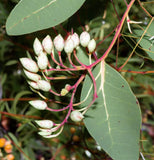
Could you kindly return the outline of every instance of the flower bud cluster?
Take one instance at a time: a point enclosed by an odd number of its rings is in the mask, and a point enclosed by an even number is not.
[[[56,95],[57,96],[64,96],[70,92],[70,90],[75,88],[77,86],[71,86],[67,84],[65,88],[61,89],[61,92],[59,93],[54,92],[51,88],[51,85],[49,81],[52,78],[45,76],[51,73],[47,72],[50,71],[64,71],[60,68],[62,67],[66,70],[70,71],[68,67],[63,64],[63,60],[61,58],[61,52],[64,51],[67,55],[68,53],[68,59],[70,63],[74,68],[78,66],[74,65],[71,59],[72,54],[71,56],[70,54],[77,49],[79,45],[86,48],[90,53],[94,52],[96,48],[96,42],[95,40],[90,38],[90,34],[85,31],[80,34],[80,36],[76,33],[74,33],[70,35],[64,40],[62,36],[60,34],[55,37],[52,42],[51,36],[47,35],[42,41],[42,42],[37,38],[34,40],[33,47],[35,54],[36,61],[30,58],[20,58],[20,61],[24,68],[24,72],[26,76],[28,79],[28,83],[32,89],[34,91],[40,95],[45,99],[43,95],[38,91],[40,90],[46,92],[50,92]],[[58,124],[54,124],[51,120],[37,120],[39,121],[35,121],[40,128],[39,134],[43,136],[43,137],[50,138],[59,135],[63,128],[63,123],[62,125]],[[55,109],[48,108],[48,106],[46,102],[41,100],[35,100],[29,102],[30,105],[39,110],[62,111],[65,109]],[[80,122],[84,117],[82,113],[80,111],[71,109],[70,117],[72,121],[76,122]],[[49,62],[48,57],[50,54],[53,61],[57,66],[57,68],[52,68]],[[58,51],[59,61],[55,59],[54,54],[55,51]],[[60,129],[58,128],[61,128],[59,132],[55,134],[52,134],[56,131]],[[71,106],[73,103],[73,97],[72,99]],[[68,107],[63,107],[65,108],[69,108],[69,104]],[[74,58],[75,56],[75,51],[74,53]]]
[[[68,83],[67,85],[66,83],[65,88],[62,89],[60,94],[62,95],[60,96],[64,96],[70,91],[71,87]]]
[[[68,36],[66,40],[64,40],[62,36],[60,34],[55,37],[53,41],[53,43],[51,38],[48,34],[43,40],[42,43],[36,38],[33,45],[34,51],[35,52],[38,57],[40,54],[45,52],[49,54],[54,52],[54,47],[58,52],[62,52],[64,50],[68,54],[72,53],[74,49],[76,49],[81,43],[81,46],[86,47],[87,47],[89,52],[93,52],[96,48],[96,41],[94,39],[90,39],[90,34],[87,32],[85,31],[81,33],[80,38],[77,33],[74,33]],[[47,60],[44,55],[44,60],[42,60],[44,63],[45,66]],[[45,69],[45,67],[44,65],[43,67],[39,65],[40,70],[41,69]],[[40,60],[39,61],[40,63]]]
[[[49,82],[45,80],[42,80],[40,75],[36,73],[39,71],[39,56],[38,58],[38,64],[33,60],[29,58],[20,58],[20,61],[24,68],[25,68],[24,71],[25,74],[28,79],[28,84],[33,88],[39,90],[45,91],[49,91],[51,88],[51,86]],[[44,54],[42,58],[42,55],[40,54],[39,54],[41,59],[40,61],[42,61],[42,60],[45,61],[43,58],[44,58]]]
[[[37,56],[44,51],[45,52],[49,54],[53,51],[53,43],[51,38],[48,34],[43,40],[42,43],[37,39],[39,38],[35,38],[33,45],[34,51]]]
[[[96,48],[96,42],[94,39],[90,39],[90,34],[87,32],[85,31],[81,33],[80,38],[77,33],[74,33],[68,36],[66,40],[64,40],[62,36],[60,34],[55,37],[53,41],[52,40],[50,36],[48,35],[43,39],[42,44],[38,39],[38,38],[35,39],[33,45],[34,51],[37,57],[37,63],[38,67],[35,66],[37,65],[31,62],[26,62],[29,63],[24,65],[27,65],[27,69],[32,72],[36,72],[39,70],[37,69],[44,70],[47,68],[49,60],[48,62],[48,59],[47,54],[54,54],[54,47],[58,52],[62,52],[64,50],[68,54],[72,53],[74,49],[76,49],[81,43],[81,46],[86,47],[87,47],[89,52],[94,52],[94,51]]]
[[[91,41],[90,36],[91,35],[87,32],[85,31],[81,33],[80,38],[77,33],[73,33],[71,36],[70,34],[64,42],[64,40],[61,35],[56,36],[54,40],[54,45],[56,49],[56,50],[61,52],[64,48],[65,53],[69,54],[73,52],[73,50],[77,48],[79,45],[80,43],[83,47],[87,47],[89,52],[94,52],[94,51],[96,48],[96,42],[93,38]]]
[[[81,33],[80,38],[80,42],[83,47],[87,47],[89,52],[91,53],[92,51],[93,53],[96,48],[96,41],[94,39],[90,40],[90,34],[87,32],[85,31]]]
[[[62,126],[60,130],[60,131],[57,132],[57,131],[59,128],[59,124],[54,124],[53,121],[49,120],[37,120],[35,121],[38,126],[40,127],[39,130],[38,134],[44,137],[45,138],[51,138],[56,137],[62,132],[63,128]],[[54,133],[55,132],[57,133]]]
[[[34,121],[38,124],[36,125],[40,125],[38,126],[45,129],[51,129],[53,127],[54,123],[50,120],[38,120]]]
[[[48,136],[52,134],[52,130],[51,130],[54,125],[54,123],[50,120],[37,120],[35,121],[36,123],[40,128],[40,131],[38,133],[39,135],[44,136]]]

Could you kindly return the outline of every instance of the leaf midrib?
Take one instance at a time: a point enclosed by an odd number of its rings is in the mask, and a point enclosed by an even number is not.
[[[52,4],[58,0],[53,0],[44,6],[40,8],[35,11],[34,11],[30,14],[21,19],[16,23],[12,26],[9,27],[9,31],[10,30],[20,23],[21,21],[21,23],[26,19],[27,19],[33,15],[38,13],[48,7]]]

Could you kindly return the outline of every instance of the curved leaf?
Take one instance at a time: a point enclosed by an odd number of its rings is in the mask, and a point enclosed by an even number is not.
[[[99,63],[93,71],[93,72],[97,85],[97,91],[98,97],[93,105],[89,109],[86,114],[84,121],[87,128],[90,133],[101,147],[115,160],[138,160],[139,154],[139,143],[141,120],[141,115],[139,106],[138,102],[129,87],[127,83],[121,75],[104,62]],[[84,82],[83,89],[82,87],[81,101],[84,101],[83,105],[84,107],[88,105],[92,99],[93,93],[93,86],[91,78],[87,76]]]
[[[13,102],[13,104],[11,108],[11,113],[15,113],[16,115],[16,106],[20,98],[25,95],[32,94],[32,92],[28,91],[22,91],[18,93],[15,98]]]
[[[13,65],[18,63],[18,61],[16,60],[11,60],[9,61],[4,65],[7,66]]]
[[[71,16],[81,7],[85,0],[21,0],[15,7],[12,11],[7,20],[6,25],[6,29],[8,34],[11,35],[20,35],[33,32],[51,27],[52,27],[64,21]]]

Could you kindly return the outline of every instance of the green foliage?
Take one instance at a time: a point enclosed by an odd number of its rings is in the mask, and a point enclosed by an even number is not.
[[[153,32],[154,27],[154,23],[153,21],[147,30],[145,35],[142,40],[141,40],[139,44],[141,45],[143,49],[149,56],[149,58],[150,56],[153,61],[154,59],[154,36],[153,38],[154,30]],[[143,31],[141,30],[135,30],[135,31],[139,37],[143,34]]]
[[[32,1],[27,0],[23,0],[22,2],[21,0],[13,10],[8,18],[6,25],[6,29],[8,34],[11,35],[19,35],[33,32],[51,27],[55,26],[59,24],[64,21],[75,13],[81,6],[84,2],[86,0],[77,0],[79,1],[73,0],[62,0],[64,1],[56,0],[30,0]]]
[[[72,29],[78,33],[82,33],[82,29],[86,24],[92,37],[96,39],[97,44],[110,34],[101,44],[97,46],[97,55],[99,59],[103,55],[115,35],[109,33],[118,25],[121,18],[126,9],[126,6],[123,0],[112,2],[105,0],[88,0],[84,2],[84,0],[47,0],[35,0],[31,1],[27,0],[2,0],[0,3],[0,81],[2,88],[2,99],[0,99],[0,116],[1,120],[0,131],[0,137],[7,136],[17,145],[14,150],[14,154],[17,160],[21,158],[35,160],[39,157],[46,159],[50,159],[54,157],[58,160],[64,158],[71,159],[75,158],[80,160],[87,159],[110,159],[109,156],[116,160],[125,159],[138,160],[139,151],[139,147],[146,159],[152,159],[153,155],[153,150],[152,145],[153,137],[152,130],[154,122],[153,109],[154,104],[153,93],[154,95],[153,62],[150,60],[154,58],[153,38],[154,23],[152,22],[149,28],[147,27],[151,19],[141,7],[137,3],[133,5],[129,14],[130,19],[136,21],[142,21],[143,23],[138,25],[134,24],[130,24],[133,34],[130,34],[125,23],[121,32],[121,36],[105,61],[110,65],[104,64],[104,71],[100,62],[92,71],[96,80],[98,97],[86,113],[84,121],[86,128],[82,124],[78,124],[73,123],[69,120],[60,136],[53,139],[44,139],[37,135],[37,129],[33,120],[40,119],[49,119],[59,123],[67,112],[67,110],[61,113],[57,112],[38,111],[30,106],[27,101],[30,99],[38,99],[38,95],[29,91],[25,78],[21,72],[21,64],[17,61],[25,55],[27,49],[29,57],[33,57],[32,44],[36,36],[42,40],[47,34],[51,34],[52,38],[56,35],[52,29],[46,30],[42,29],[53,27],[55,32],[66,36]],[[81,95],[82,100],[86,95],[86,101],[81,105],[84,107],[88,106],[93,96],[93,83],[88,74],[85,79],[78,88],[74,103],[78,103]],[[69,101],[71,93],[64,97],[59,97],[46,93],[45,96],[51,99],[50,106],[55,109],[64,107]],[[66,83],[73,85],[78,78],[84,72],[75,72],[75,77],[71,79],[51,81],[53,90],[60,92]],[[87,53],[85,48],[80,47],[77,51],[77,56],[82,63],[89,65],[95,61],[92,56]],[[141,40],[134,52],[133,56],[127,63],[121,71],[119,68],[128,58],[128,57],[141,37]],[[10,15],[7,21],[6,26],[8,34],[13,35],[31,34],[22,36],[10,37],[5,33],[5,21],[12,8],[18,2],[19,2]],[[153,15],[153,7],[152,2],[146,0],[141,4]],[[62,76],[60,77],[69,76],[70,72],[63,72],[61,76],[58,72],[52,71],[49,75],[55,77]],[[139,107],[135,95],[138,99],[141,107],[143,120],[143,125],[141,126],[141,118]],[[71,66],[68,62],[65,53],[62,56],[65,65]],[[139,141],[139,128],[142,127],[141,140]],[[1,127],[2,123],[7,119],[8,125]],[[89,158],[86,154],[86,149],[92,154]],[[75,128],[76,132],[70,132],[72,126]],[[99,144],[104,150],[96,149]],[[44,30],[37,33],[30,33],[38,30]],[[55,26],[61,22],[62,26]],[[146,29],[144,37],[141,36]],[[119,71],[116,71],[109,66],[113,67]],[[51,3],[50,7],[44,7]],[[52,61],[52,67],[56,66]],[[63,104],[55,103],[61,101]],[[77,10],[77,14],[72,16]],[[122,76],[128,81],[126,82],[122,77]],[[77,61],[73,62],[78,65]],[[83,7],[79,10],[83,3]],[[56,60],[59,60],[57,55]],[[130,86],[133,92],[130,90]]]
[[[0,2],[0,18],[1,22],[0,20],[0,25],[3,25],[4,24],[8,14],[7,11],[7,9],[6,11],[4,7]]]
[[[119,74],[109,66],[102,61],[93,71],[94,76],[97,84],[97,90],[98,98],[87,112],[86,116],[84,120],[86,126],[91,135],[92,135],[100,146],[115,160],[121,160],[125,159],[127,160],[134,159],[132,160],[138,159],[139,151],[139,146],[138,142],[140,137],[140,133],[141,117],[138,102],[129,87],[126,81],[122,78],[120,74]],[[93,88],[93,84],[90,77],[89,76],[85,79],[81,94],[81,99],[84,103],[81,105],[87,106],[93,97],[92,88]]]

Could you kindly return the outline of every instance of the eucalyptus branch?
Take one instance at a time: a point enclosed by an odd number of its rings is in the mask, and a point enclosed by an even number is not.
[[[130,4],[128,5],[126,10],[119,24],[106,38],[110,35],[116,30],[115,35],[111,43],[106,51],[103,56],[98,59],[95,52],[97,46],[101,44],[96,45],[96,41],[94,39],[90,39],[90,34],[85,31],[81,33],[80,38],[75,32],[74,34],[72,28],[72,33],[67,35],[68,36],[66,40],[59,34],[54,38],[53,43],[49,35],[43,39],[42,43],[36,38],[34,42],[34,50],[37,56],[36,59],[37,63],[31,59],[26,58],[22,58],[21,61],[22,64],[27,71],[26,74],[31,81],[29,83],[32,90],[40,95],[44,99],[47,101],[50,101],[50,99],[46,98],[39,90],[46,92],[50,92],[57,96],[66,96],[69,92],[71,95],[70,102],[65,107],[58,109],[54,109],[48,106],[46,102],[41,100],[29,101],[30,104],[37,109],[50,111],[55,112],[65,111],[68,110],[66,116],[60,124],[56,124],[49,120],[37,121],[35,122],[43,129],[38,133],[46,138],[54,137],[59,135],[63,129],[64,124],[67,123],[69,117],[76,122],[80,122],[84,118],[83,116],[86,112],[93,104],[98,96],[97,91],[96,81],[94,76],[92,72],[94,67],[99,63],[105,59],[108,55],[113,47],[118,37],[120,37],[120,33],[123,26],[125,20],[128,15],[128,13],[132,6],[135,0],[131,0]],[[93,83],[93,96],[92,100],[89,105],[76,111],[74,108],[77,104],[81,104],[84,102],[80,102],[76,104],[74,102],[74,98],[78,87],[85,78],[88,73]],[[49,72],[59,72],[62,76],[63,72],[70,73],[75,78],[79,77],[74,85],[65,84],[67,85],[63,88],[62,88],[60,94],[52,90],[51,83],[50,81],[55,80],[62,79],[60,80],[68,79],[68,77],[61,76],[57,77],[47,76]],[[87,54],[87,58],[89,55],[90,64],[86,65],[78,59],[77,53],[79,45],[85,48],[85,54]],[[71,66],[66,66],[61,56],[62,52],[65,52],[67,55],[66,61],[67,59],[70,65]],[[52,67],[49,62],[48,57],[49,53],[51,59],[57,66],[56,68]],[[54,58],[54,49],[56,49],[58,56],[59,62]],[[35,73],[41,71],[43,76]],[[92,54],[95,60],[92,64]],[[74,64],[74,61],[78,62],[78,66]],[[78,72],[78,75],[75,73]],[[53,128],[51,127],[56,126]]]
[[[136,0],[131,0],[131,1],[127,7],[127,8],[118,26],[117,25],[117,30],[113,39],[111,43],[106,51],[102,57],[97,60],[92,64],[89,66],[92,67],[96,65],[100,62],[104,60],[108,55],[113,47],[120,33],[123,26],[125,20],[132,6],[135,1]]]

